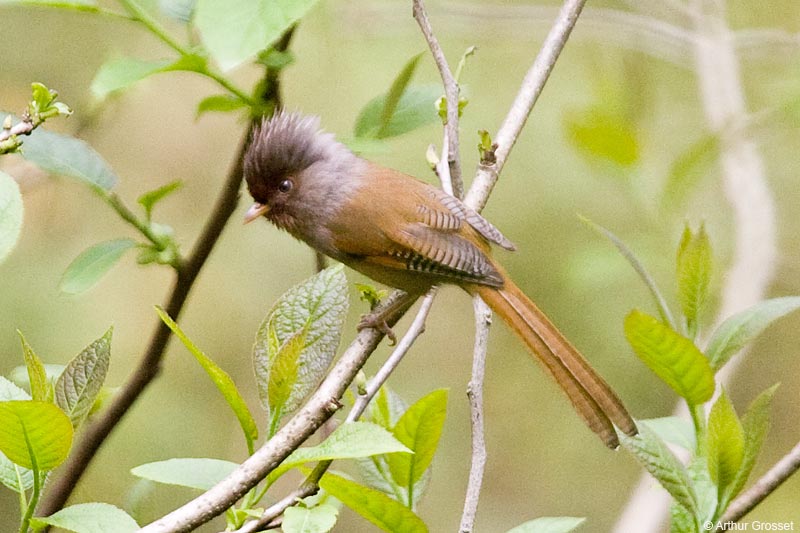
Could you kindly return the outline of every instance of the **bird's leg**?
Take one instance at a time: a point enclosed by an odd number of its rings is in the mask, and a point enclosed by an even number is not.
[[[358,331],[368,328],[372,328],[376,329],[388,337],[391,345],[396,344],[397,338],[391,327],[407,309],[411,307],[418,298],[420,294],[412,294],[403,292],[394,298],[383,302],[369,313],[362,315],[357,327]]]

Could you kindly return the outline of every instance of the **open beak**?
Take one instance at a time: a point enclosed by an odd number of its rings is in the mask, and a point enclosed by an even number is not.
[[[263,204],[256,202],[249,208],[245,214],[244,219],[244,224],[249,223],[258,218],[266,214],[269,210],[269,205]]]

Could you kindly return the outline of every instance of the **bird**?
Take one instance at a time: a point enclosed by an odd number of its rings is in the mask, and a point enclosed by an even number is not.
[[[375,164],[353,153],[332,134],[321,129],[319,117],[281,110],[255,127],[244,156],[242,173],[254,202],[245,215],[245,224],[262,217],[312,248],[382,284],[405,291],[412,302],[436,285],[455,284],[471,295],[478,295],[518,336],[566,394],[577,413],[610,449],[619,448],[619,438],[615,426],[630,437],[637,434],[636,424],[615,392],[546,316],[512,280],[492,255],[491,245],[514,251],[515,246],[489,221],[455,197],[431,185],[399,171]],[[366,317],[361,326],[379,326],[382,317]]]

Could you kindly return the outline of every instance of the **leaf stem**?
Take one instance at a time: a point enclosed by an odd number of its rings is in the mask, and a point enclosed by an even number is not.
[[[171,247],[174,252],[168,264],[178,271],[182,268],[183,260],[174,242],[171,238],[156,234],[153,230],[151,224],[138,218],[125,204],[119,196],[114,193],[110,193],[106,190],[97,188],[96,190],[102,197],[119,215],[123,220],[135,228],[153,244],[158,250],[165,250]]]
[[[41,484],[40,473],[37,460],[29,439],[28,433],[23,424],[23,432],[31,462],[31,468],[33,476],[33,490],[21,522],[19,533],[27,533],[30,525],[30,521],[32,517],[39,500],[41,489]],[[19,489],[23,490],[21,485]]]
[[[689,404],[689,410],[695,430],[696,440],[696,455],[699,457],[705,456],[706,451],[705,448],[705,440],[706,426],[704,409],[702,405],[695,405]]]
[[[190,51],[179,43],[169,35],[165,29],[149,14],[140,6],[136,0],[119,0],[122,6],[132,15],[134,20],[141,23],[152,33],[168,46],[176,51],[183,56],[190,55]]]
[[[240,99],[252,108],[253,115],[261,114],[260,110],[263,106],[261,103],[247,94],[242,90],[234,85],[231,81],[218,73],[205,67],[200,73],[217,82],[221,86]]]

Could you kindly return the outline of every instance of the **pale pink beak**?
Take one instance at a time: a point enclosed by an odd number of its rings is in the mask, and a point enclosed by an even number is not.
[[[269,210],[269,205],[263,204],[256,202],[249,208],[245,214],[244,219],[244,224],[249,223],[258,218],[266,214]]]

